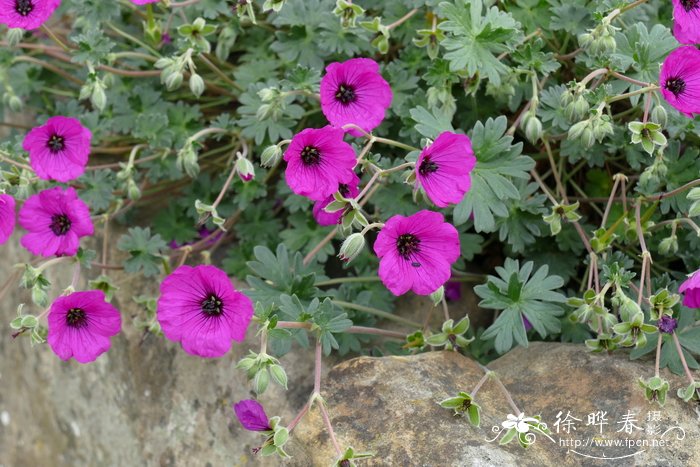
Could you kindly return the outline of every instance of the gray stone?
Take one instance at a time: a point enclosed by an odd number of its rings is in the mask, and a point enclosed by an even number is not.
[[[518,405],[528,416],[540,414],[552,430],[551,440],[541,434],[526,451],[514,442],[505,446],[487,441],[497,436],[491,429],[499,426],[512,411],[494,381],[487,381],[475,398],[482,408],[482,423],[480,429],[470,426],[467,421],[438,406],[437,402],[460,391],[470,392],[484,373],[472,360],[452,352],[432,352],[409,357],[357,358],[341,363],[330,372],[322,387],[340,444],[377,454],[368,465],[416,465],[427,466],[464,465],[652,465],[681,466],[700,465],[700,444],[697,413],[676,397],[674,388],[663,410],[646,402],[637,383],[638,376],[649,376],[653,363],[628,360],[624,353],[611,356],[590,354],[580,345],[548,343],[533,343],[528,349],[518,348],[492,364]],[[586,426],[587,414],[606,410],[609,424],[603,431],[609,439],[647,440],[651,444],[654,437],[635,430],[635,434],[616,433],[624,424],[617,424],[629,410],[638,413],[636,425],[646,429],[648,412],[660,411],[661,420],[658,424],[665,430],[677,424],[685,430],[685,440],[676,440],[678,430],[667,433],[664,438],[669,444],[665,447],[603,448],[564,446],[568,439],[585,441],[597,436],[597,426]],[[324,465],[335,456],[318,412],[314,410],[295,434],[300,442],[306,445],[315,465]],[[569,412],[580,420],[569,435],[554,426],[558,411]],[[605,457],[631,456],[621,460],[602,460],[584,456]],[[675,389],[685,384],[682,379],[671,377],[672,385]],[[303,459],[295,465],[305,465]]]

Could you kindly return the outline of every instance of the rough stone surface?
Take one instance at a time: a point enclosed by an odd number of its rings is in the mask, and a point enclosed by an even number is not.
[[[237,345],[224,358],[207,360],[187,355],[179,346],[162,338],[146,337],[134,327],[132,321],[140,312],[130,297],[142,294],[154,294],[155,280],[131,280],[117,273],[115,277],[122,287],[115,301],[123,316],[123,332],[112,340],[112,349],[89,365],[60,361],[47,346],[31,347],[28,339],[12,340],[9,325],[18,303],[31,301],[26,290],[14,288],[0,302],[0,460],[0,466],[165,466],[214,466],[261,465],[250,453],[262,440],[258,434],[245,431],[233,417],[231,404],[252,395],[244,374],[235,368],[236,363],[257,341],[252,328],[246,345]],[[304,403],[312,387],[313,354],[299,349],[286,356],[284,362],[290,380],[288,392],[273,386],[264,396],[266,409],[289,420]],[[31,259],[19,246],[17,235],[3,246],[0,267],[0,285],[8,278],[13,264]],[[57,294],[71,281],[72,269],[55,267],[49,273]],[[299,446],[293,445],[289,449],[301,460],[307,455]],[[272,461],[263,461],[262,465],[277,465]],[[26,312],[41,312],[30,306]]]
[[[675,397],[675,388],[685,384],[683,380],[671,377],[673,389],[665,408],[647,403],[637,383],[638,377],[653,372],[653,362],[630,362],[625,355],[595,355],[585,352],[581,346],[550,343],[534,343],[527,349],[517,349],[492,364],[520,408],[528,415],[540,414],[553,432],[551,441],[541,434],[526,451],[515,443],[504,446],[486,440],[496,437],[491,427],[498,426],[512,410],[494,382],[488,381],[477,394],[477,402],[482,406],[482,425],[478,429],[438,406],[437,402],[460,391],[471,391],[484,373],[471,359],[451,352],[433,352],[410,357],[358,358],[341,363],[330,372],[324,384],[325,395],[340,444],[377,454],[368,465],[413,465],[428,466],[465,465],[483,466],[490,465],[546,466],[561,465],[644,465],[684,466],[700,465],[699,416],[693,409]],[[315,465],[324,465],[335,456],[319,413],[313,410],[295,435],[306,445]],[[655,437],[634,429],[634,435],[616,431],[624,425],[618,423],[629,410],[636,413],[637,426],[646,430],[648,412],[660,411],[660,421],[653,423],[665,430],[677,424],[685,430],[685,440],[676,439],[677,430],[665,434],[666,447],[651,446]],[[603,434],[610,440],[648,440],[649,447],[565,447],[568,439],[586,441],[598,434],[598,426],[586,426],[588,414],[599,410],[608,412]],[[568,411],[580,420],[568,434],[554,426],[559,411],[564,419]],[[584,456],[613,458],[629,455],[624,459],[602,460]],[[294,465],[304,465],[304,459]]]

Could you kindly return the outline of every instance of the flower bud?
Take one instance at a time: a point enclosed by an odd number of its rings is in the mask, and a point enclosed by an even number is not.
[[[260,157],[261,161],[261,165],[265,167],[271,167],[276,165],[280,160],[282,156],[282,149],[277,145],[270,145],[264,149]]]
[[[568,133],[568,139],[576,139],[580,138],[584,130],[588,128],[589,122],[587,119],[586,121],[582,121],[575,124],[570,127]]]
[[[130,200],[138,200],[141,196],[141,191],[137,185],[131,177],[127,181],[127,193]]]
[[[542,122],[534,115],[528,119],[525,129],[525,134],[528,140],[533,143],[541,138],[543,133]]]
[[[8,101],[8,105],[13,112],[18,112],[22,111],[23,108],[23,104],[21,100],[14,94],[9,97]]]
[[[104,91],[103,87],[99,82],[94,84],[92,92],[90,96],[90,100],[93,106],[100,111],[103,111],[106,105],[106,95]]]
[[[579,119],[584,117],[588,114],[590,107],[587,101],[583,96],[579,96],[574,103],[573,112],[574,118],[578,120]]]
[[[16,46],[22,39],[24,35],[25,30],[21,28],[11,28],[7,30],[6,39],[9,46],[12,47]]]
[[[270,88],[264,88],[258,91],[258,95],[263,102],[270,102],[276,99],[280,95],[280,91],[277,89],[272,87]]]
[[[667,113],[664,107],[660,105],[654,107],[651,113],[651,118],[652,122],[656,123],[664,127],[667,125],[668,118]]]
[[[347,237],[341,246],[338,256],[343,262],[348,263],[355,259],[363,250],[366,242],[364,236],[360,233],[355,233]]]
[[[181,85],[183,81],[184,75],[180,72],[171,72],[165,79],[165,83],[167,90],[172,91],[178,89]]]
[[[675,254],[679,248],[677,237],[678,236],[674,235],[663,239],[659,244],[659,252],[664,255],[671,254]]]
[[[616,41],[613,35],[605,35],[601,40],[601,44],[602,52],[607,55],[613,54],[616,50],[617,46]]]
[[[560,104],[563,108],[572,102],[573,102],[574,98],[573,93],[568,89],[567,89],[561,94],[560,99]]]
[[[252,180],[255,176],[255,170],[253,165],[248,159],[240,156],[236,163],[236,170],[239,176],[244,182],[248,182]]]
[[[189,80],[189,85],[190,89],[195,96],[196,97],[200,97],[203,93],[205,89],[205,85],[203,80],[201,76],[197,74],[192,74]]]
[[[595,141],[594,135],[592,130],[590,128],[586,127],[581,134],[581,138],[580,138],[582,143],[585,148],[589,148],[593,146]]]
[[[578,40],[580,47],[585,48],[587,48],[592,42],[594,38],[592,34],[588,33],[583,33],[578,36]]]

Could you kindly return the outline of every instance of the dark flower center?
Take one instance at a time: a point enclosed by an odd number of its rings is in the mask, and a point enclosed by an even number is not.
[[[436,172],[438,169],[438,165],[434,162],[428,157],[425,157],[421,163],[419,167],[419,173],[423,176],[432,173]]]
[[[700,0],[680,0],[681,5],[687,13],[688,12],[689,12],[700,7]]]
[[[24,17],[28,16],[32,12],[34,8],[34,3],[30,0],[15,0],[15,11],[20,15]]]
[[[335,95],[336,99],[340,102],[345,105],[352,103],[356,100],[356,96],[354,87],[346,84],[341,84],[338,89]]]
[[[57,153],[65,148],[65,139],[61,135],[53,134],[49,139],[47,143],[49,150],[53,153]]]
[[[686,81],[679,77],[671,77],[666,80],[665,84],[665,88],[672,93],[677,97],[685,91],[686,87]]]
[[[339,192],[343,197],[347,197],[350,193],[350,189],[349,189],[348,185],[344,184],[340,184],[339,187]]]
[[[223,312],[223,303],[221,299],[217,296],[211,293],[201,304],[201,309],[204,314],[209,317],[213,317],[220,316]]]
[[[302,151],[300,155],[303,163],[308,166],[312,166],[320,164],[321,159],[321,155],[319,150],[315,147],[311,146],[305,146]]]
[[[70,230],[71,226],[71,222],[69,218],[64,214],[57,214],[52,216],[51,221],[50,227],[54,234],[58,236],[62,236],[66,234]]]
[[[68,312],[66,316],[66,321],[67,325],[76,328],[84,327],[87,323],[87,319],[86,314],[84,310],[80,308],[71,308]]]
[[[411,234],[401,234],[397,239],[396,243],[397,249],[399,253],[403,258],[407,260],[411,259],[411,256],[419,252],[420,250],[420,240],[415,235]],[[413,267],[420,267],[420,263],[416,262],[412,262]]]

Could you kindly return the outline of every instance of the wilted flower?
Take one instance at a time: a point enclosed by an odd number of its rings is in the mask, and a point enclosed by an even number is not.
[[[673,33],[678,42],[685,44],[696,44],[700,43],[700,1],[696,0],[673,0],[673,12],[674,24]]]
[[[93,361],[100,355],[108,350],[111,346],[110,337],[118,334],[121,328],[121,315],[117,309],[105,301],[105,297],[102,291],[89,291],[75,292],[69,295],[60,297],[52,303],[48,316],[48,331],[47,340],[52,350],[63,360],[67,360],[72,357],[80,363],[87,363]]]
[[[663,96],[669,104],[691,119],[694,114],[700,113],[700,51],[693,46],[685,46],[676,49],[668,55],[661,68],[659,82]]]
[[[673,333],[677,326],[677,320],[670,316],[666,315],[662,315],[660,319],[658,320],[657,324],[658,328],[661,333],[669,333],[667,334]]]
[[[267,431],[272,430],[269,419],[260,403],[254,400],[243,400],[233,405],[236,416],[239,421],[244,428],[250,431]]]
[[[317,201],[323,201],[337,191],[340,184],[351,184],[356,178],[353,169],[356,163],[356,156],[352,147],[343,140],[344,133],[341,129],[328,126],[320,129],[306,129],[295,135],[284,154],[284,159],[287,163],[285,175],[287,183],[294,193],[304,196]]]
[[[61,182],[66,182],[76,179],[84,173],[89,157],[92,134],[89,129],[83,127],[77,119],[60,116],[48,118],[44,125],[32,129],[26,136],[23,142],[23,149],[29,153],[30,164],[39,178],[46,180],[55,180]]]
[[[250,299],[234,288],[225,272],[213,266],[207,265],[193,267],[181,266],[163,280],[160,289],[161,293],[157,306],[157,317],[164,335],[172,341],[181,342],[183,349],[190,354],[208,358],[221,356],[229,351],[233,340],[240,342],[244,340],[246,331],[253,314],[253,307]]]
[[[74,188],[70,187],[66,189],[56,187],[41,192],[28,198],[19,211],[19,224],[29,232],[22,237],[21,245],[34,254],[47,257],[52,256],[74,255],[78,250],[81,237],[92,235],[95,230],[91,219],[88,205],[79,198]]]
[[[357,125],[365,131],[370,132],[382,122],[393,98],[391,89],[389,85],[380,74],[379,66],[374,60],[366,58],[356,58],[341,63],[337,62],[331,64],[326,67],[326,74],[321,81],[320,87],[321,105],[322,112],[333,126],[340,127],[349,124]],[[360,132],[354,129],[348,131],[354,136],[361,136]]]
[[[13,233],[15,225],[15,201],[12,196],[5,194],[0,194],[0,244],[4,244]]]
[[[26,30],[33,30],[38,28],[44,24],[58,7],[62,0],[0,0],[0,23],[6,24],[10,28],[20,28]]]
[[[389,219],[379,233],[374,246],[375,253],[380,257],[379,276],[386,287],[395,295],[401,295],[412,289],[418,295],[429,295],[445,283],[451,277],[451,264],[455,262],[460,254],[460,243],[457,231],[451,224],[444,222],[444,217],[440,213],[424,210],[408,217],[397,215]]]
[[[436,206],[441,207],[459,203],[471,187],[471,179],[470,174],[476,163],[470,140],[467,136],[449,132],[442,132],[431,145],[422,151],[416,163],[416,175],[417,181],[424,189],[428,197]]]

